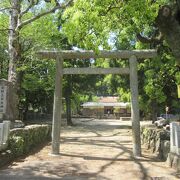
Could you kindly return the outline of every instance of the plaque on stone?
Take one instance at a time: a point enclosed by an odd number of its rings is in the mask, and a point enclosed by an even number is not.
[[[2,114],[6,112],[6,100],[7,102],[6,98],[7,90],[7,86],[4,86],[0,85],[0,114]]]

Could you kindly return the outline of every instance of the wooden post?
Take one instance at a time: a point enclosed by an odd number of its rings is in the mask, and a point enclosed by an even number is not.
[[[138,85],[137,68],[137,60],[136,56],[132,55],[129,60],[130,68],[130,81],[131,99],[131,112],[132,126],[132,130],[133,148],[133,152],[134,156],[141,156],[141,146],[140,129],[140,121],[139,112],[138,95]]]
[[[55,86],[54,99],[53,112],[53,116],[52,133],[52,152],[50,152],[54,155],[58,155],[59,154],[60,138],[60,132],[61,120],[62,102],[62,84],[63,70],[62,72],[63,66],[63,58],[59,56],[58,56],[56,60],[56,69]]]

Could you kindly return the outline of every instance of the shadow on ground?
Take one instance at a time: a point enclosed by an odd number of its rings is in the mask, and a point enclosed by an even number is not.
[[[132,175],[130,179],[147,180],[155,179],[168,180],[168,178],[162,177],[151,177],[149,170],[143,163],[148,163],[155,168],[159,166],[155,164],[158,160],[150,156],[145,156],[138,158],[133,157],[132,148],[132,141],[127,137],[131,136],[131,126],[124,124],[120,125],[113,121],[108,121],[106,125],[97,120],[97,124],[89,120],[88,123],[80,121],[76,123],[76,126],[72,127],[67,127],[62,130],[67,132],[61,136],[61,144],[65,150],[61,152],[60,156],[54,157],[48,156],[38,149],[32,153],[32,159],[28,160],[22,158],[20,159],[10,166],[0,171],[0,179],[5,180],[53,180],[61,179],[66,180],[115,180],[106,173],[112,170],[114,166],[118,166],[118,169],[125,168],[126,173],[122,174],[119,172],[114,172],[117,174],[116,179],[121,180],[123,176],[128,174]],[[92,170],[89,166],[93,164],[98,167]],[[44,148],[50,150],[50,143]],[[131,166],[127,166],[126,162],[134,165]],[[178,174],[170,174],[174,177]],[[117,131],[113,131],[115,128]],[[20,164],[19,161],[23,161]],[[75,134],[70,134],[71,132]],[[122,129],[122,131],[118,130]]]
[[[117,144],[121,150],[122,151],[115,156],[111,158],[92,156],[81,155],[75,154],[69,154],[61,153],[61,155],[58,162],[53,163],[53,161],[45,161],[47,160],[41,162],[39,161],[33,162],[33,164],[23,166],[21,169],[16,169],[15,171],[9,167],[8,174],[6,170],[2,171],[1,170],[0,179],[5,180],[13,179],[14,180],[27,180],[25,179],[32,180],[36,180],[36,179],[40,180],[44,180],[48,179],[51,180],[62,179],[66,180],[70,179],[75,180],[83,180],[98,179],[109,180],[112,178],[108,178],[101,175],[105,170],[118,161],[132,161],[136,163],[139,167],[141,174],[142,178],[140,179],[145,180],[149,178],[150,178],[147,173],[146,169],[141,162],[146,161],[152,162],[155,160],[150,158],[142,159],[137,159],[132,156],[132,151],[120,144]],[[62,163],[61,160],[64,157],[68,157],[66,156],[73,158],[81,158],[88,161],[89,160],[102,161],[107,162],[96,172],[84,172],[83,173],[84,169],[81,164],[78,164],[70,162]],[[131,157],[128,159],[124,158],[120,158],[124,153],[128,153]],[[109,146],[107,145],[103,144],[105,145],[103,146]],[[94,145],[93,143],[92,146]]]

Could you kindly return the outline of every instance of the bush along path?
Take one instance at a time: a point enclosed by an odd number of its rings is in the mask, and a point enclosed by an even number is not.
[[[0,167],[14,160],[14,159],[22,156],[31,153],[31,151],[37,148],[42,144],[46,142],[50,141],[51,133],[51,126],[49,125],[30,125],[23,128],[12,129],[10,132],[8,143],[8,146],[6,151],[0,152]]]
[[[129,179],[136,180],[156,179],[169,180],[179,179],[180,175],[174,170],[167,167],[165,163],[159,160],[155,156],[151,154],[143,148],[143,156],[138,158],[133,158],[132,148],[131,127],[131,123],[126,121],[111,120],[83,119],[77,119],[72,122],[77,126],[70,127],[66,127],[61,130],[61,141],[60,150],[61,154],[58,156],[50,156],[51,148],[51,143],[39,151],[27,157],[15,162],[6,168],[0,170],[0,179],[11,180],[37,180],[45,179],[52,180],[60,179],[71,180],[125,180]]]

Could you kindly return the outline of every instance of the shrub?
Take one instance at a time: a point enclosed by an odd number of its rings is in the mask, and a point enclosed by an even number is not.
[[[13,157],[15,157],[28,153],[34,147],[50,139],[51,135],[51,126],[47,125],[30,125],[32,126],[27,126],[24,128],[14,129],[10,131],[10,133],[8,143],[8,148],[11,152]]]

